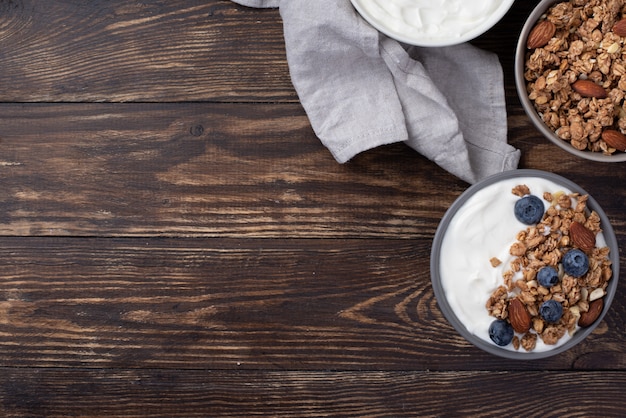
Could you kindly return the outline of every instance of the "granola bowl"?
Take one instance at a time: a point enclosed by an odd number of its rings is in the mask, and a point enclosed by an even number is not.
[[[559,147],[579,157],[600,162],[626,162],[626,114],[624,98],[626,94],[626,54],[626,20],[623,29],[616,30],[623,36],[616,35],[615,24],[626,17],[626,3],[622,0],[593,0],[586,2],[570,0],[542,0],[532,12],[523,27],[518,41],[515,58],[515,79],[518,95],[525,111],[537,129],[548,139]],[[611,7],[597,7],[610,4],[620,4],[620,11],[610,11]]]
[[[564,352],[583,341],[601,321],[609,309],[617,288],[619,272],[619,252],[616,237],[607,217],[595,200],[576,184],[556,174],[537,170],[519,169],[496,174],[468,188],[449,208],[440,222],[433,241],[430,264],[432,285],[437,302],[445,317],[457,332],[475,346],[489,353],[506,358],[528,360],[544,358]]]

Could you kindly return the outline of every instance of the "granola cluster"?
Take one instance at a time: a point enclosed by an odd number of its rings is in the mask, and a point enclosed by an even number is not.
[[[614,24],[626,15],[626,0],[571,0],[554,4],[541,19],[550,21],[556,26],[556,33],[546,45],[532,50],[527,53],[524,73],[528,94],[536,110],[547,126],[576,149],[612,154],[617,150],[608,144],[600,137],[603,130],[609,128],[626,132],[626,112],[624,99],[626,95],[626,38],[616,35],[612,30]],[[592,80],[603,87],[607,93],[607,98],[584,97],[572,88],[572,84],[578,80]]]
[[[489,314],[497,319],[506,320],[509,316],[509,306],[512,299],[517,298],[523,303],[531,319],[531,328],[520,337],[516,334],[512,342],[515,349],[533,350],[539,337],[545,344],[554,345],[567,333],[573,334],[577,329],[579,318],[589,311],[592,302],[604,296],[612,275],[612,271],[608,247],[595,247],[587,252],[589,260],[589,271],[581,277],[572,277],[563,271],[562,258],[570,250],[575,248],[570,232],[571,222],[579,222],[596,235],[601,231],[600,218],[596,212],[587,210],[588,195],[568,194],[560,192],[555,194],[547,193],[542,198],[551,204],[540,222],[519,232],[510,250],[513,259],[503,275],[503,283],[491,295],[486,304]],[[563,306],[563,315],[557,323],[548,323],[540,315],[540,307],[546,300],[554,300]],[[545,266],[552,266],[559,271],[559,282],[549,288],[540,285],[537,280],[538,271]],[[520,197],[531,193],[525,184],[513,188],[512,193]],[[493,258],[489,261],[493,267],[502,264],[500,260]]]

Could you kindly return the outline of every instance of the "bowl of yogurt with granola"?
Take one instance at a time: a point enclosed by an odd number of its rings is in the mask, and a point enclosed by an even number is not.
[[[588,336],[603,318],[610,306],[616,290],[619,272],[619,254],[617,240],[607,217],[593,197],[574,183],[558,175],[544,171],[519,169],[494,175],[470,187],[456,200],[443,217],[434,238],[431,255],[431,280],[437,302],[447,320],[468,341],[487,352],[507,358],[520,359],[535,359],[548,357],[570,349]]]
[[[514,0],[351,0],[354,7],[364,19],[381,32],[390,37],[406,44],[429,47],[437,47],[463,43],[481,35],[496,24],[503,17],[513,4]]]

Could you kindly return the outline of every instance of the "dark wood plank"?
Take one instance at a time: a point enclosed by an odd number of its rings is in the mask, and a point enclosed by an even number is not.
[[[337,164],[311,130],[302,108],[296,104],[75,104],[25,105],[5,104],[0,106],[0,205],[0,235],[146,236],[181,235],[267,237],[346,237],[431,238],[446,209],[468,186],[404,145],[398,144],[365,152],[346,165]],[[625,244],[623,208],[626,191],[621,185],[626,181],[626,173],[612,165],[581,161],[534,135],[521,115],[510,117],[512,128],[520,131],[512,142],[524,151],[522,166],[548,170],[567,176],[598,197],[620,235],[620,242]]]
[[[428,267],[429,240],[250,240],[202,239],[22,238],[0,238],[0,298],[0,364],[18,367],[63,367],[258,370],[521,370],[624,368],[623,306],[618,302],[592,337],[566,353],[530,364],[501,359],[484,353],[467,343],[443,318],[433,296]],[[621,284],[616,300],[622,299],[626,285]]]
[[[267,237],[286,236],[413,236],[433,233],[437,221],[454,196],[466,186],[442,171],[439,176],[427,176],[437,167],[404,146],[369,155],[343,166],[336,163],[314,135],[300,105],[213,105],[207,104],[171,105],[2,105],[0,119],[1,187],[3,211],[0,221],[0,235],[227,235]],[[441,181],[449,180],[448,196],[439,194]],[[423,200],[424,193],[429,193],[434,199]]]
[[[74,1],[13,0],[0,2],[0,102],[201,101],[297,101],[288,75],[280,17],[277,10],[259,10],[241,7],[227,0],[153,0],[131,3],[125,0],[80,2]]]
[[[252,371],[225,373],[208,370],[194,370],[182,374],[165,370],[89,370],[73,369],[37,370],[2,368],[0,376],[0,412],[6,417],[29,416],[134,417],[203,417],[212,416],[235,417],[269,416],[278,417],[408,417],[468,416],[477,417],[509,416],[540,417],[548,416],[571,417],[620,417],[626,408],[623,392],[626,388],[626,375],[618,372],[550,372],[494,373],[472,372],[439,373],[429,372],[306,372],[290,371],[276,372]],[[537,397],[549,397],[550,401],[540,402]],[[575,390],[576,396],[570,396],[573,386],[583,390]]]

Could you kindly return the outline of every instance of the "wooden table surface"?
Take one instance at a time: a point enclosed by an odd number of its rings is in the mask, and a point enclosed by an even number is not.
[[[400,143],[365,152],[343,166],[337,163],[314,135],[289,78],[279,11],[243,8],[225,0],[0,0],[0,416],[210,417],[215,416],[510,416],[620,416],[626,412],[625,284],[621,282],[610,312],[589,339],[565,353],[539,361],[513,361],[487,354],[464,340],[442,316],[430,284],[429,255],[434,233],[446,209],[469,186]],[[591,193],[609,215],[621,247],[626,246],[626,165],[583,161],[550,144],[532,127],[517,98],[512,73],[516,35],[536,1],[517,1],[504,20],[474,44],[498,53],[504,69],[510,143],[522,151],[521,168],[543,169],[566,176]]]

